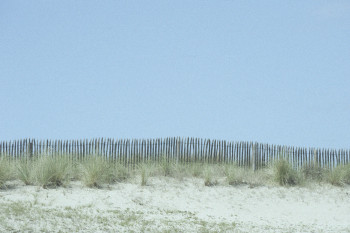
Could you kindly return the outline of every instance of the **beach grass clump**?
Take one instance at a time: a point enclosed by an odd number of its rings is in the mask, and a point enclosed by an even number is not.
[[[201,177],[203,174],[204,170],[203,168],[205,167],[204,163],[194,162],[189,165],[189,169],[191,174],[189,174],[195,177]]]
[[[301,170],[302,175],[303,174],[305,178],[312,181],[316,181],[320,182],[324,180],[325,179],[326,169],[323,168],[314,164],[304,166]]]
[[[212,166],[208,165],[204,167],[204,173],[203,171],[204,179],[204,185],[207,186],[214,186],[218,184],[218,182],[217,178],[214,174],[214,171]]]
[[[148,163],[142,163],[138,165],[137,168],[140,174],[141,180],[141,186],[146,186],[148,183],[148,181],[153,169],[152,164]]]
[[[275,174],[274,172],[275,179],[279,184],[280,185],[285,186],[290,185],[288,186],[298,185],[302,183],[302,178],[301,173],[300,173],[293,169],[291,164],[286,160],[285,159],[281,159],[276,161],[274,165],[275,169]]]
[[[255,172],[250,169],[248,169],[236,166],[237,165],[229,165],[225,167],[225,173],[228,184],[233,186],[237,185],[246,184],[250,184],[253,179],[254,173]]]
[[[229,165],[225,166],[225,175],[229,185],[234,185],[245,184],[245,178],[243,174],[245,172],[241,170],[243,169],[241,168],[240,168],[235,165]]]
[[[34,184],[35,180],[35,173],[34,175],[35,167],[35,161],[32,159],[23,158],[16,162],[16,174],[19,180],[20,180],[26,184],[24,185],[30,185]]]
[[[103,184],[106,184],[113,183],[116,179],[114,170],[110,163],[100,156],[92,155],[94,156],[92,156],[88,158],[80,164],[80,178],[84,184],[88,187],[94,187],[98,188],[102,187]]]
[[[4,186],[6,186],[5,183],[10,180],[11,180],[13,176],[12,171],[8,157],[4,156],[0,157],[0,188]]]
[[[266,167],[262,169],[256,170],[255,171],[249,168],[245,167],[240,167],[234,164],[230,164],[225,166],[224,174],[228,183],[228,184],[233,186],[246,184],[252,187],[263,185],[269,183],[273,178],[273,174],[271,174],[271,170],[267,165]]]
[[[346,164],[348,165],[344,165],[343,170],[344,168],[343,181],[344,183],[350,185],[350,164]]]
[[[159,164],[160,166],[160,171],[162,175],[167,176],[173,176],[175,171],[175,162],[170,159],[167,159],[166,156],[162,156],[162,157]]]
[[[329,171],[328,170],[326,181],[335,186],[342,186],[345,184],[350,184],[350,166],[349,164],[347,165],[340,165],[336,167]]]
[[[127,166],[126,168],[122,163],[116,162],[112,164],[111,173],[109,176],[109,183],[121,182],[126,180],[131,177],[130,171],[129,173]]]
[[[49,155],[36,159],[33,168],[33,172],[35,183],[43,187],[43,188],[52,187],[62,186],[66,185],[69,181],[71,169],[71,163],[68,157],[64,156],[47,156]],[[30,173],[25,174],[30,176]]]
[[[146,168],[144,167],[142,167],[141,170],[141,186],[146,186],[147,184],[149,175]]]

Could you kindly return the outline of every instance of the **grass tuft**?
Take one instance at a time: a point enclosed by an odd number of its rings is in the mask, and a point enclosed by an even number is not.
[[[143,163],[138,165],[138,169],[140,173],[141,177],[141,186],[146,186],[148,182],[148,179],[150,175],[150,164],[146,163]]]
[[[112,183],[117,182],[121,182],[127,180],[131,176],[129,171],[128,170],[123,164],[119,163],[114,163],[112,167],[112,173],[111,173],[109,182]]]
[[[207,186],[214,186],[218,184],[218,180],[214,176],[213,172],[213,168],[209,165],[204,168],[204,185]]]
[[[346,184],[350,185],[350,164],[348,164],[343,167],[344,171],[343,182]]]
[[[275,179],[281,186],[292,185],[290,186],[301,184],[302,180],[300,173],[299,173],[293,169],[291,165],[287,160],[281,159],[275,162]]]
[[[164,155],[161,160],[159,166],[160,164],[160,167],[162,175],[166,176],[170,176],[174,175],[174,170],[175,164],[170,160],[168,160]]]
[[[194,162],[190,164],[191,175],[195,177],[201,177],[203,174],[203,170],[204,164],[202,163],[196,162]]]
[[[252,187],[260,186],[268,183],[273,180],[273,173],[271,168],[267,166],[265,168],[254,171],[250,168],[240,167],[234,164],[229,164],[231,165],[226,165],[224,168],[224,174],[226,177],[228,184],[233,186],[246,184]]]
[[[70,170],[71,164],[67,156],[59,156],[55,157],[49,156],[43,156],[37,160],[35,164],[34,169],[35,182],[44,188],[50,187],[51,186],[55,187],[65,185],[67,184],[69,180]]]
[[[344,184],[344,174],[345,176],[344,167],[342,166],[337,166],[332,170],[328,172],[327,181],[331,184],[335,186],[343,186]]]
[[[225,167],[225,174],[229,185],[235,185],[246,184],[248,183],[246,179],[247,179],[249,175],[247,170],[243,168],[240,168],[234,165],[229,165]]]
[[[325,176],[326,170],[316,165],[312,164],[311,165],[305,166],[301,169],[301,171],[305,178],[312,181],[317,181],[319,182],[324,180]]]
[[[28,159],[20,159],[16,164],[16,173],[18,178],[27,185],[32,185],[35,181],[34,173],[35,161]]]
[[[115,179],[115,174],[113,174],[113,168],[106,160],[99,156],[94,155],[89,158],[81,163],[80,165],[80,169],[81,179],[86,186],[89,187],[94,187],[98,188],[102,187],[103,184],[111,183],[116,180]]]
[[[8,158],[4,156],[2,157],[0,157],[0,187],[6,187],[5,183],[11,179],[13,175],[12,174],[12,170],[8,163],[10,163]]]

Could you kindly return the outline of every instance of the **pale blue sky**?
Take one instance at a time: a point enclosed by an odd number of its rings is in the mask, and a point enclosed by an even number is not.
[[[342,148],[350,148],[350,1],[322,1],[318,0],[294,1],[179,0],[169,1],[163,0],[63,1],[12,1],[0,1],[0,141],[25,138],[50,139],[77,139],[101,137],[124,138],[148,138],[176,136],[263,142],[273,144]]]

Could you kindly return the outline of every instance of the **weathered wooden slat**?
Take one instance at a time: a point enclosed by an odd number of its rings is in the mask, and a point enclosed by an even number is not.
[[[141,162],[149,161],[158,162],[164,158],[169,162],[174,161],[181,163],[197,162],[216,163],[234,163],[240,166],[246,166],[255,169],[260,169],[272,163],[277,159],[285,159],[291,163],[295,169],[300,169],[306,166],[319,166],[329,169],[333,169],[337,166],[348,164],[350,159],[349,150],[340,149],[308,148],[264,144],[255,142],[230,142],[223,140],[213,140],[189,137],[185,138],[177,137],[169,137],[167,138],[145,139],[123,139],[115,140],[111,138],[104,138],[77,140],[45,140],[25,139],[10,141],[4,141],[0,142],[0,156],[7,155],[12,159],[17,159],[30,156],[61,156],[65,154],[69,155],[73,160],[84,160],[87,155],[95,154],[101,156],[105,159],[122,162],[126,166],[134,168]]]

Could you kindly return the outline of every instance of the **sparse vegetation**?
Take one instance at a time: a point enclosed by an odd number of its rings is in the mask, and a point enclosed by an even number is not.
[[[271,183],[274,175],[272,170],[270,167],[266,167],[263,169],[261,169],[254,171],[251,169],[243,168],[236,165],[226,165],[224,168],[224,174],[229,185],[235,186],[238,185],[242,185],[246,184],[250,186],[251,187],[260,186],[262,185]]]
[[[233,185],[246,184],[248,183],[246,179],[248,178],[248,170],[243,168],[240,168],[236,166],[226,166],[225,169],[225,174],[229,185]]]
[[[305,178],[312,181],[316,181],[319,182],[324,181],[326,172],[326,170],[316,165],[312,164],[311,165],[307,165],[302,168],[301,171]]]

